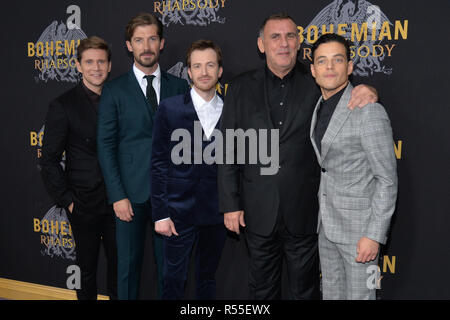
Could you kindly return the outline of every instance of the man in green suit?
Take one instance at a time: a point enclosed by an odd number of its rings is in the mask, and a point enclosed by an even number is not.
[[[147,223],[151,218],[150,189],[150,175],[152,132],[155,113],[160,100],[186,92],[189,86],[186,81],[163,72],[158,63],[160,51],[164,48],[163,25],[153,14],[143,13],[131,19],[126,28],[126,44],[128,49],[134,56],[134,67],[127,73],[104,85],[98,113],[97,144],[99,161],[105,180],[109,202],[113,204],[116,217],[116,234],[118,253],[118,298],[126,300],[137,299],[143,259]],[[160,296],[162,285],[162,238],[153,232],[153,245],[158,272],[158,296]]]

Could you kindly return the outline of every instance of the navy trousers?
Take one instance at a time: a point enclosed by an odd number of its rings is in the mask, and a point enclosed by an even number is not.
[[[196,299],[203,300],[211,300],[216,298],[216,281],[215,276],[225,242],[226,236],[226,230],[223,222],[217,225],[205,226],[201,226],[187,225],[174,220],[175,228],[179,236],[174,235],[170,237],[163,236],[163,287],[162,298],[168,300],[183,300],[192,247],[197,243],[195,257]]]

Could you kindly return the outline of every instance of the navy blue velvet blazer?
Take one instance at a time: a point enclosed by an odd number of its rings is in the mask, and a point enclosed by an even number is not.
[[[153,128],[152,155],[151,160],[151,196],[153,220],[157,221],[169,217],[174,221],[194,225],[211,225],[223,223],[223,218],[218,209],[217,168],[216,163],[206,164],[203,158],[203,153],[214,156],[214,145],[215,139],[213,134],[209,141],[203,141],[204,133],[201,126],[191,98],[189,90],[187,93],[169,98],[161,102],[155,117]],[[194,150],[194,138],[197,138],[197,150]],[[194,134],[194,125],[197,120],[197,132]],[[179,164],[182,157],[185,161]],[[220,120],[215,128],[218,129]]]

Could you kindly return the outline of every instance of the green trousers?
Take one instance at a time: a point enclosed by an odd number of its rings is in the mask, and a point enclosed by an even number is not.
[[[145,245],[147,225],[151,220],[151,207],[150,200],[142,204],[132,204],[134,216],[131,222],[126,222],[116,218],[116,235],[117,245],[118,273],[118,291],[118,300],[137,300],[138,298],[143,260]],[[158,272],[158,298],[161,298],[162,282],[162,237],[153,230],[152,236],[153,250]]]

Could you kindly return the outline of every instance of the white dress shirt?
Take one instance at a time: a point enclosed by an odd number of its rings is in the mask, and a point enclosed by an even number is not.
[[[215,127],[221,116],[224,103],[220,97],[215,93],[214,97],[209,101],[205,101],[196,91],[194,87],[193,87],[190,92],[194,107],[206,136],[208,140],[210,138]]]
[[[139,69],[137,68],[135,64],[133,64],[133,70],[137,80],[141,88],[144,95],[145,96],[146,96],[147,86],[147,79],[145,78],[146,74]],[[155,76],[155,77],[152,82],[152,85],[155,91],[157,98],[158,105],[160,101],[160,97],[161,75],[161,70],[159,64],[158,65],[158,66],[154,73],[151,74]]]

